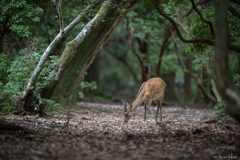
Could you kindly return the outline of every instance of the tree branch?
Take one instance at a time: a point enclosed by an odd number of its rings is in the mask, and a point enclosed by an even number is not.
[[[210,40],[206,39],[196,39],[188,40],[184,39],[182,35],[181,34],[180,29],[179,31],[177,23],[172,19],[172,18],[168,16],[162,11],[161,10],[158,5],[158,4],[155,3],[155,7],[160,14],[161,15],[166,19],[173,25],[176,30],[177,36],[178,34],[179,39],[185,43],[202,43],[207,44],[211,46],[214,46],[214,42]],[[239,53],[240,53],[240,47],[232,44],[229,44],[229,50],[235,51]]]
[[[194,2],[194,0],[191,0],[192,5],[194,9],[199,15],[202,20],[209,25],[209,27],[214,38],[215,36],[215,34],[214,29],[212,23],[213,22],[211,22],[205,18],[203,14],[202,15],[202,11],[201,13],[200,11],[196,6]]]
[[[172,37],[174,44],[175,50],[179,61],[182,67],[184,73],[187,74],[188,74],[194,78],[195,78],[198,84],[198,85],[202,91],[205,96],[211,101],[215,104],[217,103],[215,98],[207,92],[207,90],[201,82],[200,78],[199,78],[194,74],[187,69],[183,61],[181,60],[179,52],[177,46],[175,37],[172,31]]]
[[[38,77],[40,73],[43,68],[44,65],[47,60],[48,57],[53,50],[64,36],[66,34],[72,30],[80,21],[89,11],[91,9],[101,3],[102,0],[96,0],[84,9],[69,25],[61,31],[60,32],[51,43],[47,48],[41,58],[30,79],[27,86],[26,90],[23,92],[23,96],[21,98],[22,100],[26,100],[28,95],[35,89],[35,84]]]
[[[211,80],[209,81],[211,81],[212,89],[213,92],[217,100],[217,102],[220,102],[221,100],[221,98],[218,92],[215,81],[213,75],[212,71],[209,67],[207,63],[205,63],[204,66],[203,66],[209,75]]]
[[[240,19],[240,14],[235,8],[230,5],[229,4],[228,9],[233,15],[234,15]]]
[[[167,34],[164,39],[161,49],[159,55],[158,63],[157,66],[156,77],[159,77],[160,73],[161,66],[162,60],[162,59],[166,46],[168,40],[171,35],[171,33],[168,29]]]
[[[239,5],[240,5],[240,0],[230,0],[233,2]]]
[[[133,53],[137,58],[140,64],[141,68],[143,74],[145,74],[145,70],[143,62],[140,56],[135,49],[133,45],[133,29],[131,25],[130,18],[129,19],[128,15],[126,15],[127,23],[126,25],[128,33],[129,33],[129,43],[130,47],[133,52]]]
[[[11,21],[13,22],[7,26],[7,28],[11,27],[14,22],[21,18],[25,15],[26,15],[27,12],[31,10],[28,10],[26,11],[15,19],[16,20]]]
[[[196,6],[206,4],[210,2],[212,0],[203,0],[205,1],[200,2],[202,1],[197,2],[196,5]],[[193,7],[182,17],[184,18],[190,15],[194,9]]]
[[[183,24],[181,22],[180,16],[178,11],[176,7],[174,5],[174,9],[176,13],[177,17],[177,22],[176,23],[181,27],[185,34],[189,35],[190,34],[188,30],[185,29]]]

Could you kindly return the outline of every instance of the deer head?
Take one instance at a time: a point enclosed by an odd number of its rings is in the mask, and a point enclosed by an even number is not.
[[[131,113],[132,105],[133,104],[128,104],[128,102],[123,100],[122,98],[122,100],[124,108],[124,123],[127,123],[130,119],[132,116],[132,111]]]

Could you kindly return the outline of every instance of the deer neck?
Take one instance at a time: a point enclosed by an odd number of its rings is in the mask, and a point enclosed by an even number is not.
[[[140,96],[132,102],[132,111],[134,111],[143,101],[141,96]]]

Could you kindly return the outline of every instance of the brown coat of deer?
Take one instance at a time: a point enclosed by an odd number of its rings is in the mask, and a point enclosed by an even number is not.
[[[144,115],[144,119],[145,123],[147,121],[148,111],[151,106],[153,100],[157,105],[157,112],[155,118],[156,124],[157,126],[157,122],[158,112],[160,108],[160,121],[162,121],[162,104],[164,96],[165,88],[165,82],[160,78],[156,77],[156,78],[149,79],[148,81],[143,83],[135,99],[132,103],[128,104],[127,101],[122,100],[124,107],[124,122],[122,127],[130,120],[136,108],[144,102],[145,111]],[[147,102],[147,106],[146,108],[146,104]]]

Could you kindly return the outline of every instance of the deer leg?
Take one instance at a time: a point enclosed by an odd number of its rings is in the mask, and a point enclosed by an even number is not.
[[[146,102],[144,102],[144,110],[145,108],[144,117],[144,122],[146,122],[146,110],[147,110],[146,106]]]
[[[163,96],[159,99],[160,103],[159,102],[160,109],[160,120],[162,123],[162,108]]]
[[[149,100],[148,103],[147,111],[146,114],[146,118],[145,123],[147,120],[148,113],[150,106],[151,108],[152,100]]]
[[[156,124],[157,126],[157,119],[160,105],[158,100],[154,100],[157,106],[157,110],[155,118]]]

